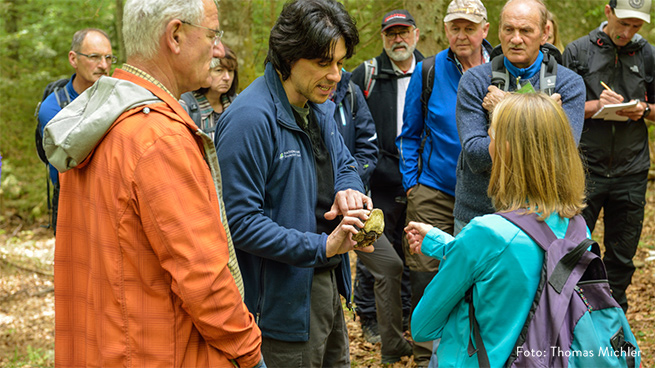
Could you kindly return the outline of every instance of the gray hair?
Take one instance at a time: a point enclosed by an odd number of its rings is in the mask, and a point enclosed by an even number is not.
[[[85,28],[77,31],[73,36],[71,47],[71,51],[80,52],[82,44],[88,33],[92,32],[96,32],[104,36],[108,40],[111,42],[110,38],[106,32],[100,29],[94,28]]]
[[[221,65],[221,59],[219,58],[212,58],[210,65],[210,68],[213,69]]]
[[[126,57],[139,56],[147,60],[153,59],[158,51],[160,38],[165,31],[166,24],[175,18],[197,24],[204,18],[204,7],[203,0],[127,0],[124,7],[123,30],[123,35]]]

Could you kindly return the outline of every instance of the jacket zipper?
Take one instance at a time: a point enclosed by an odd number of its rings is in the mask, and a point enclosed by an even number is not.
[[[611,177],[613,162],[615,146],[616,123],[612,122],[611,129],[611,136],[610,153],[606,175],[606,177]],[[614,69],[613,73],[614,77],[617,73],[618,63],[618,53],[615,49]],[[613,80],[612,83],[613,85]]]
[[[255,317],[255,321],[258,326],[259,324],[262,307],[263,306],[264,298],[265,293],[263,291],[265,290],[264,279],[264,275],[265,267],[264,260],[262,260],[260,268],[260,296],[258,299],[257,311]]]

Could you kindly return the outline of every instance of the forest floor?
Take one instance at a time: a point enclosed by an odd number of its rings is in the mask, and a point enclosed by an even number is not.
[[[40,227],[25,229],[21,222],[9,221],[0,230],[0,260],[0,367],[54,367],[54,297],[53,276],[54,240],[51,230]],[[642,351],[642,367],[655,367],[655,261],[646,259],[653,256],[655,249],[655,185],[651,182],[640,247],[634,259],[637,266],[632,285],[628,290],[630,308],[627,316]],[[354,320],[354,313],[346,309],[344,313],[349,330],[352,367],[381,367],[380,344],[370,344],[363,339],[359,322]],[[385,367],[398,368],[415,366],[412,357],[406,357],[401,362]],[[600,223],[593,235],[598,239],[602,233],[602,224]]]

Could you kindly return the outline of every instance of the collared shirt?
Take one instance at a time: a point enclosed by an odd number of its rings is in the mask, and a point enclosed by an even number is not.
[[[175,97],[163,84],[153,77],[144,71],[128,64],[124,63],[121,69],[125,71],[140,77],[154,84],[172,96]]]
[[[393,69],[397,75],[404,76],[408,77],[398,78],[397,81],[397,121],[397,129],[396,136],[400,135],[402,131],[403,119],[403,115],[405,100],[406,92],[409,85],[410,80],[409,76],[414,72],[416,65],[416,59],[413,53],[412,56],[412,63],[410,68],[406,71],[402,71],[392,60],[391,64]]]

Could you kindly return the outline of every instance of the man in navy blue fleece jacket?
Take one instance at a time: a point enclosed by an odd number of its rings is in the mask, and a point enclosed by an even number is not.
[[[458,162],[454,212],[456,233],[474,217],[495,212],[487,193],[491,166],[491,160],[488,150],[490,139],[488,134],[489,116],[495,105],[508,93],[492,85],[492,63],[487,63],[469,70],[462,76],[458,90],[456,113],[457,128],[462,148]],[[537,92],[541,89],[540,73],[547,57],[560,57],[556,48],[546,43],[548,35],[547,24],[547,10],[543,2],[536,0],[514,0],[506,3],[501,12],[501,20],[499,26],[499,37],[501,44],[503,63],[509,74],[507,90],[514,91],[524,86],[529,82]],[[584,119],[584,110],[586,94],[584,82],[580,76],[561,65],[557,65],[556,84],[551,97],[559,101],[568,116],[575,140],[579,143]]]
[[[301,0],[287,3],[271,31],[265,73],[239,95],[218,121],[215,142],[223,175],[223,185],[227,216],[244,282],[245,303],[255,316],[262,333],[262,353],[268,366],[311,366],[350,367],[348,334],[341,305],[340,295],[351,301],[351,279],[348,252],[355,245],[351,237],[367,218],[372,202],[363,192],[364,188],[357,171],[357,165],[344,143],[333,118],[334,104],[326,101],[339,81],[343,62],[352,55],[359,38],[354,22],[342,5],[333,0]]]

